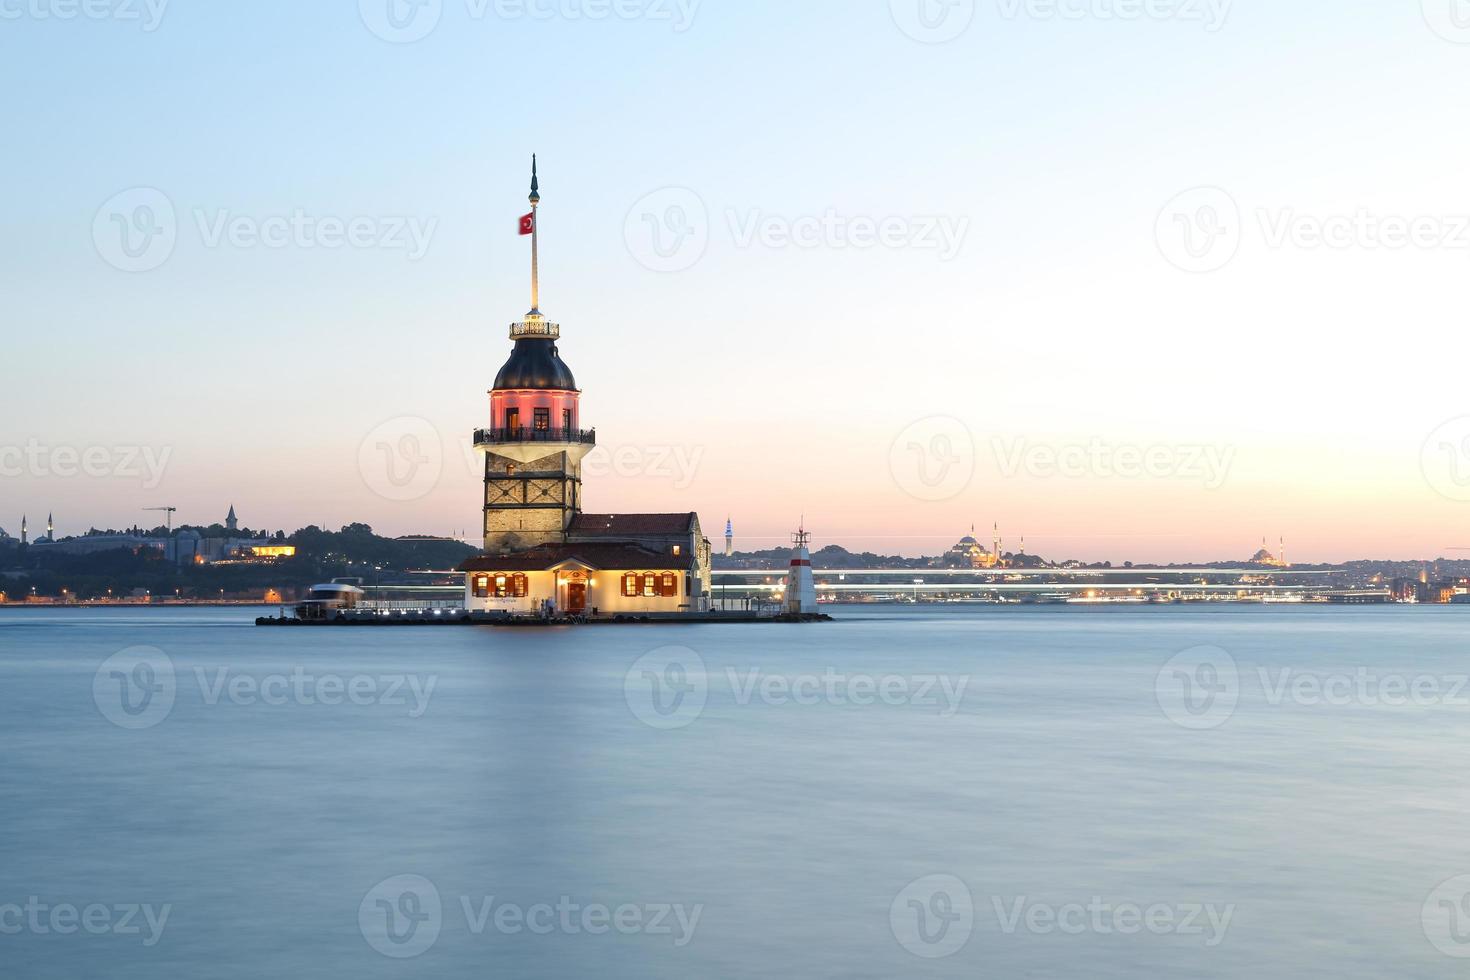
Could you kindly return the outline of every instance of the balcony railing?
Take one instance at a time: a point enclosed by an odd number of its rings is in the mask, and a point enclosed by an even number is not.
[[[510,328],[510,337],[514,340],[525,338],[543,338],[557,340],[560,336],[560,325],[540,319],[530,318],[512,324]]]
[[[534,443],[551,443],[596,446],[596,430],[584,430],[557,428],[518,427],[512,428],[482,429],[475,432],[475,445],[480,446]]]

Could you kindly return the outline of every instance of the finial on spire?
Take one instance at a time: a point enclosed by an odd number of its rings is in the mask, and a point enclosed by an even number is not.
[[[529,316],[539,316],[539,221],[538,208],[541,198],[539,192],[539,180],[537,166],[537,156],[533,153],[533,170],[531,194],[529,199],[533,210],[531,215],[532,231],[532,304]]]

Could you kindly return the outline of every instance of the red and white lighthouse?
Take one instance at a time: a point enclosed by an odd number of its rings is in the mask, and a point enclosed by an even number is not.
[[[790,563],[785,591],[784,612],[788,615],[815,615],[818,611],[811,556],[809,550],[810,534],[804,530],[804,525],[792,535],[794,548]]]

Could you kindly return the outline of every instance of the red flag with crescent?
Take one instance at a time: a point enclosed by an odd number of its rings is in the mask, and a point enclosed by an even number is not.
[[[533,212],[523,216],[519,219],[519,234],[522,236],[532,235],[535,230],[535,213]]]

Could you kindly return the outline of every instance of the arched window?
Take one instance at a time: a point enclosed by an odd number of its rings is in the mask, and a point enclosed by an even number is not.
[[[476,598],[524,598],[529,594],[528,581],[526,574],[497,573],[495,574],[476,574],[472,580],[473,593]]]

